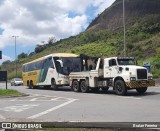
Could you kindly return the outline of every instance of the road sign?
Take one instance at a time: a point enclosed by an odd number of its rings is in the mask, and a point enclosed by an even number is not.
[[[143,67],[147,68],[147,69],[150,73],[151,67],[150,62],[143,62]]]
[[[150,66],[150,62],[143,62],[143,66]]]
[[[7,71],[0,71],[0,83],[2,81],[6,81],[6,90],[7,88]]]

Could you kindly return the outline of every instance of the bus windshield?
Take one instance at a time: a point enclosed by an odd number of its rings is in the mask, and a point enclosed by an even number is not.
[[[70,57],[64,57],[58,58],[60,57],[54,57],[55,65],[58,73],[66,75],[69,75],[71,71],[72,72],[79,72],[81,69],[80,62],[80,58],[78,58],[72,57],[74,58]],[[63,64],[63,67],[61,67],[61,65],[59,61],[56,60],[62,60]]]
[[[117,62],[118,60],[118,65],[136,65],[136,63],[135,59],[118,59]]]

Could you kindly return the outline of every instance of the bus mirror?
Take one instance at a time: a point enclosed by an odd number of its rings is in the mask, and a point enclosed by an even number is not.
[[[55,60],[58,61],[60,63],[61,67],[63,67],[63,63],[62,60]]]
[[[83,65],[85,65],[85,60],[83,60]]]

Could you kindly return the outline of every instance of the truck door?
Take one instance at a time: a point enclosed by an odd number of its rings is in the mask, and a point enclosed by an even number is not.
[[[118,70],[117,63],[115,59],[111,59],[110,61],[109,59],[109,67],[110,77],[112,78],[117,76]]]
[[[118,67],[117,64],[116,59],[112,58],[114,59],[105,59],[104,62],[104,77],[107,78],[112,78],[116,76],[117,76],[118,70],[117,71]]]
[[[109,62],[109,61],[110,60],[106,59],[104,61],[104,77],[107,78],[111,76],[110,72],[111,73],[110,71]]]

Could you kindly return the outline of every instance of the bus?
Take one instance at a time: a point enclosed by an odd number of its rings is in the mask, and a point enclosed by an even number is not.
[[[30,88],[34,88],[38,86],[48,87],[55,90],[58,89],[59,86],[68,86],[69,84],[69,76],[70,72],[75,72],[80,71],[80,59],[78,55],[70,53],[55,53],[37,59],[27,63],[23,64],[22,69],[22,73],[23,83],[24,85],[29,87]]]

